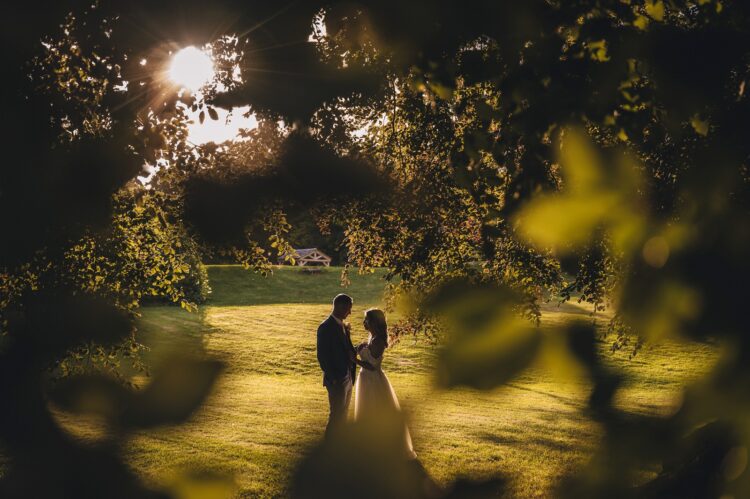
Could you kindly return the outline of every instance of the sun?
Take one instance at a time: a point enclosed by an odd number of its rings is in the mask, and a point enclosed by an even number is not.
[[[175,54],[172,59],[169,70],[169,75],[170,79],[193,92],[197,91],[207,84],[215,75],[214,63],[209,54],[193,46],[189,46],[182,49]]]

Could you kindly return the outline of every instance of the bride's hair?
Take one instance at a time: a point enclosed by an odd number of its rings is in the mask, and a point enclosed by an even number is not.
[[[374,337],[380,337],[384,342],[386,347],[389,345],[387,324],[384,312],[380,309],[376,308],[370,308],[365,313],[365,317],[368,323],[370,331]]]

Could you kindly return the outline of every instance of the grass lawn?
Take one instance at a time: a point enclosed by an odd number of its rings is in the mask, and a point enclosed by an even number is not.
[[[139,325],[142,341],[151,347],[147,358],[156,370],[161,359],[176,348],[204,352],[226,360],[228,368],[210,399],[188,423],[177,428],[136,434],[127,447],[127,459],[150,480],[163,484],[166,476],[186,467],[204,467],[234,475],[240,497],[284,497],[287,480],[298,459],[322,436],[327,416],[327,400],[315,354],[315,332],[318,324],[329,314],[331,298],[340,291],[339,270],[331,268],[318,275],[306,275],[293,268],[280,268],[267,280],[234,266],[213,266],[208,269],[214,292],[210,301],[195,314],[172,307],[146,307]],[[415,448],[424,466],[438,482],[446,484],[459,477],[490,478],[502,471],[513,479],[514,494],[520,497],[547,497],[558,478],[585,462],[596,444],[601,431],[583,412],[588,386],[584,383],[561,383],[543,369],[533,369],[506,386],[487,393],[462,388],[443,392],[433,386],[434,346],[407,338],[386,352],[384,366],[409,417]],[[658,412],[674,410],[683,384],[708,369],[717,355],[714,346],[667,344],[643,351],[630,362],[625,354],[606,354],[610,362],[627,375],[630,382],[617,401],[631,411]],[[381,271],[369,276],[352,275],[352,285],[346,290],[355,300],[352,322],[354,339],[365,339],[360,320],[365,308],[379,303],[383,284]],[[545,306],[544,321],[560,321],[589,311],[575,304]]]

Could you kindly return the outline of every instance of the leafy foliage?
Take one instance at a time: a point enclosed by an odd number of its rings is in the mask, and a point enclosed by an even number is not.
[[[136,199],[126,191],[117,196],[114,219],[108,231],[89,234],[71,244],[57,259],[48,254],[38,253],[34,260],[18,269],[8,270],[9,279],[3,281],[2,291],[3,301],[4,334],[8,331],[7,313],[22,305],[28,294],[43,290],[70,289],[86,296],[97,296],[105,299],[118,309],[134,317],[141,302],[158,299],[176,303],[184,308],[192,310],[205,299],[210,290],[205,269],[200,261],[198,249],[192,239],[172,225],[167,224],[151,197],[146,196]],[[140,361],[141,346],[136,340],[134,328],[126,340],[112,349],[92,343],[75,350],[57,364],[58,373],[64,376],[102,370],[118,377],[122,359],[130,359],[137,370],[146,371],[147,367]]]

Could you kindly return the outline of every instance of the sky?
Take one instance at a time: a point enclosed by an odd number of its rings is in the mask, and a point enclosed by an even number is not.
[[[215,108],[219,119],[213,120],[207,115],[202,124],[199,117],[202,109],[192,112],[187,108],[188,122],[188,141],[196,146],[211,142],[218,143],[237,139],[241,129],[251,129],[257,127],[257,121],[255,115],[251,113],[249,105],[228,110]],[[174,54],[168,73],[170,79],[195,93],[199,96],[201,88],[214,76],[213,63],[206,52],[191,46],[183,49]],[[168,167],[168,163],[164,161],[155,165],[146,164],[143,168],[143,174],[137,177],[146,186],[158,169]],[[147,60],[143,59],[140,65],[147,65]]]
[[[219,120],[213,120],[208,117],[201,123],[199,117],[201,110],[194,112],[187,112],[191,121],[188,127],[188,140],[197,145],[209,142],[219,143],[237,138],[238,133],[242,129],[254,128],[257,124],[255,117],[249,113],[249,107],[245,106],[228,111],[217,108]],[[200,49],[193,46],[188,46],[177,51],[172,57],[168,72],[168,78],[199,96],[203,87],[215,77],[214,63],[209,49]],[[236,81],[241,81],[238,65],[237,68]],[[147,64],[145,58],[141,64]]]
[[[249,105],[228,111],[220,108],[215,108],[219,117],[219,120],[211,120],[208,116],[201,125],[198,117],[199,111],[193,113],[188,111],[188,115],[192,122],[188,124],[188,141],[196,146],[210,142],[220,143],[237,138],[240,129],[251,129],[257,127],[257,121],[254,114],[249,114]],[[145,185],[149,183],[157,169],[153,165],[145,164],[142,175],[138,176],[138,180]],[[167,166],[166,162],[160,164],[156,162],[159,168]]]

